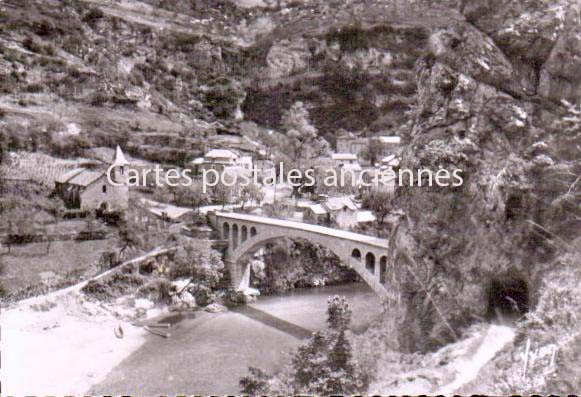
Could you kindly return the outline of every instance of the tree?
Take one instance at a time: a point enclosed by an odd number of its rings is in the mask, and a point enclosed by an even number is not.
[[[393,197],[392,193],[386,190],[382,190],[374,189],[376,190],[371,190],[364,195],[363,200],[363,207],[372,211],[375,213],[379,220],[379,224],[383,224],[386,216],[393,210],[393,206],[391,202]]]
[[[264,197],[264,194],[260,187],[252,183],[250,183],[242,189],[242,209],[244,209],[245,202],[250,201],[251,206],[255,202],[259,205]]]
[[[224,209],[225,205],[229,202],[232,197],[233,193],[233,189],[231,186],[227,186],[220,182],[214,186],[210,188],[210,193],[213,202],[222,205],[222,209]]]
[[[330,372],[327,363],[327,354],[329,345],[329,341],[325,333],[320,331],[313,334],[307,343],[301,345],[292,360],[292,365],[294,372],[294,388],[299,393],[303,391],[309,393],[320,394],[322,383],[321,380],[328,378]]]
[[[135,249],[142,246],[144,242],[141,235],[140,229],[137,224],[124,220],[120,226],[118,231],[119,241],[121,248],[119,252],[120,257],[124,253],[126,249],[131,248]]]
[[[255,368],[250,368],[250,375],[242,379],[240,383],[243,391],[252,394],[281,394],[279,390],[274,390],[269,386],[276,384],[278,388],[287,389],[291,392],[283,394],[340,395],[355,394],[367,389],[368,383],[368,378],[353,360],[352,347],[348,337],[347,329],[351,319],[351,311],[345,298],[336,296],[328,300],[328,331],[318,331],[305,343],[300,346],[294,355],[288,372],[271,376]]]
[[[260,369],[255,367],[249,367],[250,374],[240,379],[239,383],[242,393],[252,396],[264,395],[268,395],[269,388],[268,387],[268,383],[271,377],[267,373]]]
[[[327,319],[327,323],[330,329],[336,331],[345,331],[347,328],[351,320],[352,312],[345,297],[334,296],[336,297],[329,298],[328,302],[327,313],[328,317]]]
[[[369,161],[372,166],[377,163],[381,154],[381,147],[376,139],[368,139],[368,146],[364,148],[361,154],[362,158]]]
[[[208,202],[207,196],[203,192],[202,186],[196,183],[194,184],[190,184],[186,186],[179,186],[176,190],[175,194],[176,200],[176,204],[181,205],[189,205],[195,210],[199,212],[199,207]]]
[[[341,330],[337,335],[336,339],[329,352],[328,357],[328,366],[330,370],[328,376],[324,381],[321,394],[326,395],[352,395],[362,390],[364,382],[360,381],[360,376],[358,375],[352,362],[352,348],[350,343],[346,336],[346,330]]]
[[[281,140],[282,136],[278,133],[277,133],[272,130],[260,130],[259,135],[259,139],[266,147],[266,151],[265,158],[270,159],[272,153],[272,149],[280,147]]]
[[[289,143],[288,147],[289,151],[287,154],[300,168],[304,160],[309,160],[321,156],[327,148],[326,142],[318,137],[318,130],[310,123],[309,113],[302,102],[295,102],[290,109],[285,112],[282,117],[282,124],[286,132]]]
[[[173,278],[186,277],[190,278],[190,283],[202,285],[211,288],[215,287],[223,275],[224,265],[219,252],[212,248],[209,241],[186,238],[177,236],[177,248],[170,270],[170,274]]]

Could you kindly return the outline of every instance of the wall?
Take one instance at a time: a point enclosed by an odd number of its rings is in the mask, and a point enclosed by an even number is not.
[[[86,188],[81,194],[81,210],[94,210],[99,208],[102,203],[107,203],[107,210],[124,210],[128,208],[128,188],[126,185],[122,186],[114,186],[108,182],[106,176],[104,175]],[[103,185],[107,186],[107,192],[103,194],[102,189]]]

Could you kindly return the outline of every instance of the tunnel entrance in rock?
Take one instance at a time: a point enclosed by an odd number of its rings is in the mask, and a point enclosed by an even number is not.
[[[488,316],[490,320],[495,319],[501,321],[514,321],[526,313],[529,309],[529,289],[528,284],[523,278],[511,276],[492,278],[487,290],[488,310]]]

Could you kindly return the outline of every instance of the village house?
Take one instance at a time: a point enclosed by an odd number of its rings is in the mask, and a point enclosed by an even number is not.
[[[303,220],[306,222],[327,226],[334,223],[341,229],[350,229],[365,223],[373,222],[376,219],[370,211],[361,211],[358,207],[349,197],[330,197],[325,202],[311,205],[304,211]]]
[[[336,167],[341,168],[349,169],[355,171],[360,171],[361,167],[358,160],[357,155],[350,153],[333,153],[331,157]]]
[[[350,132],[344,132],[336,139],[336,146],[337,152],[344,153],[353,153],[359,155],[367,149],[369,145],[369,140],[367,137],[357,136]]]
[[[135,221],[144,224],[147,229],[153,228],[158,230],[163,229],[172,229],[175,225],[180,225],[176,230],[180,230],[181,225],[193,224],[197,219],[197,213],[191,208],[181,207],[169,204],[157,202],[152,200],[141,198],[135,212]]]
[[[391,154],[399,154],[401,147],[401,138],[398,136],[379,136],[372,138],[378,143],[379,151],[381,156],[387,156]]]
[[[82,211],[92,211],[96,210],[113,211],[126,210],[128,207],[128,195],[127,174],[129,162],[126,159],[120,147],[117,146],[114,156],[109,166],[113,166],[111,177],[111,182],[107,177],[107,169],[76,168],[57,177],[55,181],[55,191],[63,200],[67,208],[72,209],[79,209]]]
[[[220,172],[227,168],[238,167],[252,173],[253,164],[253,160],[251,156],[247,156],[241,155],[235,151],[228,149],[211,149],[202,157],[197,158],[192,161],[193,170],[194,174],[201,174],[204,170],[213,169]]]
[[[393,154],[398,154],[401,147],[401,138],[398,136],[393,136],[385,135],[368,137],[355,135],[355,134],[348,132],[338,137],[336,145],[337,152],[342,153],[352,153],[359,157],[361,157],[373,147],[379,157],[384,157]]]

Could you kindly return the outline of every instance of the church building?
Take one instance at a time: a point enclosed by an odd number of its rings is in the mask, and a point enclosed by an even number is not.
[[[115,153],[111,162],[106,169],[101,169],[77,168],[67,172],[57,178],[55,182],[55,192],[64,200],[66,208],[73,209],[79,209],[83,211],[92,211],[96,210],[109,211],[122,211],[128,209],[128,193],[127,176],[129,163],[126,159],[120,147],[117,146]],[[107,175],[107,170],[111,167],[111,181]]]

